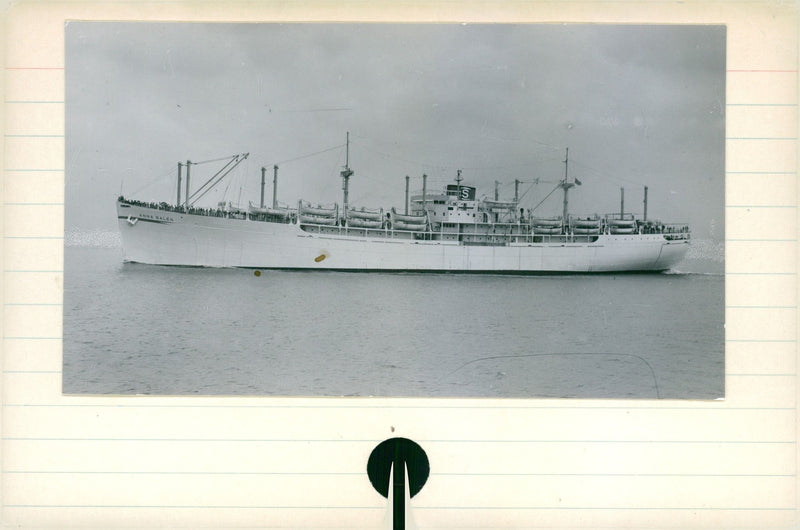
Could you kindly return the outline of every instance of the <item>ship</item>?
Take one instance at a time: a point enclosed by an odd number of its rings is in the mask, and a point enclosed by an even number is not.
[[[496,182],[494,197],[477,197],[477,187],[465,184],[459,169],[454,180],[439,191],[427,191],[427,175],[422,175],[422,191],[409,196],[409,180],[406,176],[405,206],[400,213],[394,208],[356,206],[349,203],[349,181],[354,173],[349,164],[349,133],[346,160],[341,174],[343,194],[341,204],[317,204],[300,199],[291,206],[277,202],[278,166],[274,166],[272,205],[264,204],[265,167],[261,167],[261,201],[244,207],[222,202],[215,208],[200,208],[196,202],[248,157],[247,153],[234,156],[213,176],[195,190],[190,189],[191,161],[179,163],[176,204],[145,202],[119,196],[115,202],[125,261],[145,264],[202,267],[308,270],[539,274],[574,273],[659,272],[668,271],[684,258],[692,239],[689,226],[682,223],[667,224],[647,218],[647,187],[644,188],[644,213],[640,216],[624,210],[624,188],[619,211],[602,215],[574,215],[568,212],[569,191],[582,183],[568,173],[569,149],[564,159],[565,171],[553,191],[561,190],[563,205],[561,216],[535,216],[535,208],[521,208],[516,182],[514,198],[500,199]],[[182,179],[185,179],[185,195],[181,199]]]

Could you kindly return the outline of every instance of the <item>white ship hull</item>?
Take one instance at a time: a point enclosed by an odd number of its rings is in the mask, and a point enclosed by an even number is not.
[[[509,243],[505,245],[465,245],[457,241],[405,239],[342,229],[335,233],[316,233],[305,231],[296,224],[266,222],[182,213],[117,202],[117,208],[125,261],[151,264],[214,267],[386,271],[516,272],[523,273],[654,271],[667,270],[683,258],[690,243],[685,239],[669,239],[663,234],[601,234],[592,242],[553,239],[549,241]]]

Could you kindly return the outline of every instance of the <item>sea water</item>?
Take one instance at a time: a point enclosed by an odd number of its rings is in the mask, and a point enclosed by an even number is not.
[[[668,398],[714,399],[724,397],[724,277],[720,258],[704,252],[669,273],[537,276],[477,274],[310,272],[151,266],[123,262],[121,249],[114,244],[92,245],[74,239],[65,249],[63,391],[68,394],[487,397]]]

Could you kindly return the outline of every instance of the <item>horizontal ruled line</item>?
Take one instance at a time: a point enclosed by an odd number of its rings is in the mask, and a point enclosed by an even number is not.
[[[727,103],[726,106],[766,106],[787,107],[796,107],[799,105],[796,103]]]
[[[299,510],[314,509],[325,510],[329,509],[346,510],[386,510],[386,506],[316,506],[300,505],[296,506],[244,505],[46,505],[4,504],[4,508],[81,508],[85,509],[89,508],[94,509],[271,509],[290,510],[294,509]]]
[[[61,337],[26,337],[4,336],[6,337],[1,337],[5,340],[60,340],[63,338]]]
[[[489,510],[493,511],[506,510],[562,510],[567,511],[572,510],[589,511],[593,510],[604,511],[795,511],[794,507],[789,508],[769,507],[707,507],[703,506],[697,507],[641,507],[637,506],[629,507],[625,506],[611,507],[606,506],[588,507],[544,506],[475,506],[471,505],[447,506],[422,506],[415,504],[413,509],[420,510],[469,510],[473,511],[482,510]]]
[[[758,306],[736,305],[726,305],[725,308],[728,309],[797,309],[797,305],[779,306],[772,306],[766,305]]]
[[[363,472],[276,472],[222,471],[127,471],[123,470],[117,471],[93,471],[63,470],[59,471],[35,470],[31,471],[21,470],[3,470],[3,474],[50,474],[103,475],[203,475],[211,476],[224,475],[285,476],[364,476]],[[751,475],[754,476],[764,476],[762,475]],[[785,475],[775,475],[782,477]]]
[[[719,507],[697,506],[682,507],[668,506],[661,507],[623,506],[612,507],[606,506],[486,506],[463,505],[443,506],[427,506],[415,504],[414,510],[490,510],[494,511],[503,510],[559,510],[568,511],[572,510],[589,511],[593,510],[604,511],[795,511],[795,507]],[[4,504],[4,508],[44,509],[42,508],[61,509],[67,508],[90,509],[205,509],[214,510],[227,509],[306,510],[310,509],[319,510],[375,510],[386,511],[386,505],[374,506],[356,506],[268,505],[96,505],[14,504]]]
[[[58,370],[5,370],[1,373],[6,374],[62,374],[62,371]]]
[[[232,439],[228,438],[224,439],[184,438],[65,438],[33,437],[3,437],[2,441],[27,441],[50,442],[145,442],[165,443],[167,442],[182,443],[304,443],[308,442],[321,443],[375,443],[381,441],[378,439],[361,440],[353,439],[258,439],[254,438],[250,439]]]
[[[63,104],[66,102],[62,100],[5,100],[4,103],[9,104]]]
[[[725,240],[725,242],[797,242],[797,239],[777,239],[755,238],[730,238]]]
[[[4,239],[19,239],[26,240],[24,239],[35,240],[63,240],[65,236],[3,236]]]
[[[725,72],[734,73],[797,73],[797,70],[781,70],[759,69],[730,69]]]
[[[43,67],[13,66],[6,66],[5,69],[8,70],[64,70],[65,67]]]
[[[458,439],[444,440],[431,439],[429,440],[420,440],[421,442],[432,443],[501,443],[505,444],[510,443],[518,443],[522,444],[527,443],[535,444],[554,443],[573,443],[578,444],[582,443],[601,444],[605,443],[612,444],[702,444],[775,444],[796,445],[796,440],[778,441],[754,440],[705,440],[654,440],[650,439],[632,440],[462,440]]]
[[[9,172],[64,172],[64,169],[52,168],[7,168],[2,171]]]
[[[259,472],[255,471],[135,471],[119,470],[115,471],[49,470],[2,470],[5,474],[60,475],[64,474],[73,475],[135,475],[222,476],[363,476],[363,472],[292,472],[270,471]],[[704,474],[696,473],[522,473],[488,473],[431,472],[430,476],[455,477],[594,477],[666,477],[717,478],[721,477],[732,478],[794,478],[796,474],[716,474],[708,473]]]
[[[728,275],[755,275],[778,276],[797,276],[797,272],[750,272],[742,271],[738,272],[732,271],[727,271],[723,274]]]
[[[795,175],[797,171],[726,171],[726,174],[754,174],[775,175]]]
[[[184,404],[174,405],[126,404],[122,403],[108,404],[60,404],[38,403],[6,403],[1,406],[5,408],[110,408],[119,409],[123,408],[136,409],[259,409],[328,410],[332,409],[345,410],[380,409],[417,410],[421,409],[454,410],[594,410],[622,410],[631,411],[635,410],[696,411],[761,411],[765,410],[776,411],[795,411],[796,407],[744,407],[726,406],[723,400],[716,401],[720,406],[694,406],[687,399],[687,406],[638,406],[634,407],[613,405],[605,406],[588,406],[566,405],[557,406],[503,405],[402,405],[395,404],[375,405],[340,404],[334,405],[285,405],[279,404],[271,405],[196,405]],[[113,395],[108,397],[113,399],[138,401],[164,396],[149,396],[135,395],[125,396]],[[83,396],[74,394],[66,394],[66,398],[75,398]],[[88,399],[95,398],[97,394],[87,394]],[[204,399],[200,395],[191,399]]]
[[[8,269],[3,271],[4,273],[9,274],[13,273],[15,274],[19,273],[46,274],[51,274],[55,273],[62,274],[65,272],[61,269],[43,270],[45,269],[40,270],[28,269]]]
[[[725,339],[725,342],[730,342],[753,343],[797,343],[796,339]]]
[[[656,440],[650,439],[628,440],[605,440],[589,439],[585,440],[565,439],[510,439],[506,440],[492,439],[417,439],[421,443],[445,443],[452,444],[456,443],[507,444],[550,444],[554,443],[563,444],[671,444],[701,445],[714,444],[741,444],[756,445],[760,444],[781,445],[796,445],[796,440]],[[86,438],[30,437],[3,437],[2,441],[75,442],[115,442],[182,443],[336,443],[365,443],[370,444],[382,441],[379,439],[289,439],[279,438],[271,439],[245,438],[241,439],[221,438]]]
[[[63,206],[66,204],[62,202],[41,203],[33,202],[5,202],[4,205],[7,206]]]
[[[797,205],[788,204],[780,205],[757,205],[737,204],[732,205],[726,205],[726,208],[750,208],[757,209],[761,208],[768,209],[796,209]]]
[[[17,303],[4,303],[3,306],[62,306],[62,303],[54,303],[36,302],[24,303],[21,302]]]
[[[797,377],[797,374],[793,373],[726,373],[725,376],[736,377]]]
[[[787,141],[795,141],[799,138],[795,137],[726,137],[725,140],[737,140],[752,141],[765,140],[770,141],[774,140]]]
[[[538,476],[553,477],[663,477],[692,477],[700,478],[704,477],[715,478],[721,477],[734,478],[741,477],[754,478],[758,477],[787,478],[792,478],[798,476],[794,474],[718,474],[708,473],[704,474],[694,473],[488,473],[451,473],[443,472],[441,473],[431,472],[431,476],[512,476],[534,477]]]
[[[63,138],[66,136],[62,134],[5,134],[4,137],[7,138]]]

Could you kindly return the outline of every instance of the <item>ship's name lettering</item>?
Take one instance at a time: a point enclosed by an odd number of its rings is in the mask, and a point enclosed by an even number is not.
[[[167,221],[171,221],[173,220],[169,217],[157,215],[147,214],[142,214],[139,216],[143,218],[150,219]]]

